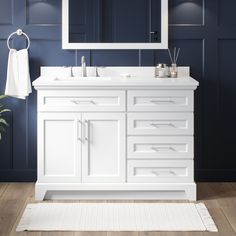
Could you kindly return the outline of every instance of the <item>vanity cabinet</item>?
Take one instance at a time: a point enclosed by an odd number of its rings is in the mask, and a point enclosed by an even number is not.
[[[125,91],[101,91],[89,90],[83,91],[79,90],[75,91],[70,91],[62,90],[60,91],[40,91],[38,94],[38,135],[39,139],[38,144],[38,159],[38,181],[49,183],[52,181],[58,183],[66,183],[70,182],[75,183],[79,182],[87,183],[96,182],[100,183],[125,182],[125,172],[126,161],[125,146],[126,138],[125,127],[126,113],[111,113],[116,112],[125,111]],[[106,113],[96,113],[105,111]],[[109,110],[113,112],[107,113]]]
[[[154,79],[149,81],[132,79],[108,81],[75,81],[56,81],[46,77],[41,77],[33,83],[37,90],[38,98],[38,179],[36,185],[36,199],[107,199],[183,199],[196,200],[196,185],[194,181],[194,91],[198,87],[198,82],[189,77],[185,78],[158,80]]]
[[[42,158],[38,160],[38,178],[39,182],[74,183],[82,182],[87,183],[96,182],[100,183],[125,182],[125,167],[126,163],[125,154],[125,115],[118,113],[110,113],[106,114],[100,113],[48,113],[39,113],[38,118],[38,131],[39,139],[38,146],[39,154]]]

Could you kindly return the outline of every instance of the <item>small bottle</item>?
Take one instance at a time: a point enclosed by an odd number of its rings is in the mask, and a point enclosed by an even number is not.
[[[166,64],[161,63],[157,65],[156,68],[157,73],[154,73],[157,75],[155,76],[161,78],[168,77],[168,66],[167,68]]]
[[[155,67],[155,72],[154,75],[156,79],[159,75],[159,66],[157,64]]]
[[[171,78],[177,78],[178,76],[178,69],[177,64],[172,64],[170,68],[170,74]]]

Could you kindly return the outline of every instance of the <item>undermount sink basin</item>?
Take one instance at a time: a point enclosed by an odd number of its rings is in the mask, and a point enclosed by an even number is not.
[[[71,77],[67,78],[54,78],[54,81],[109,81],[112,79],[109,77]]]

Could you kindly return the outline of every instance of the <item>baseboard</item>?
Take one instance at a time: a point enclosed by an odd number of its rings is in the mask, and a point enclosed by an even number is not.
[[[199,170],[195,170],[195,181],[198,182],[236,182],[236,170],[212,170],[203,169]],[[34,170],[6,170],[0,169],[0,182],[36,182],[37,178],[37,170],[33,169]]]
[[[209,169],[211,170],[205,169],[201,169],[203,170],[196,170],[195,173],[195,181],[198,182],[236,182],[236,170],[215,170]]]
[[[13,170],[15,169],[7,170],[1,170],[0,168],[0,182],[35,182],[37,179],[37,171],[36,169],[30,170]]]

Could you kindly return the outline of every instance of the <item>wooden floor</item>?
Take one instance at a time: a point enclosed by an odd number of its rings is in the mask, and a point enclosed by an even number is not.
[[[0,236],[24,236],[28,235],[31,236],[231,236],[236,235],[236,183],[198,183],[198,199],[206,204],[219,230],[219,233],[191,232],[115,232],[44,232],[24,232],[18,233],[14,231],[27,203],[34,202],[34,183],[0,183]]]

